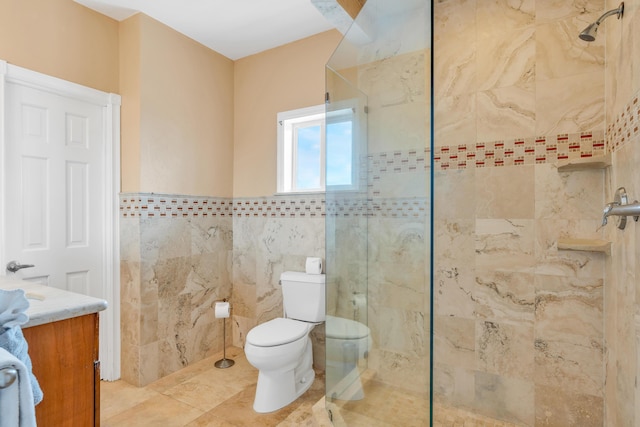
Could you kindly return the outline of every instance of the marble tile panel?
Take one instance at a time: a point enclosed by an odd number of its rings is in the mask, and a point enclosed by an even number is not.
[[[534,336],[534,328],[531,323],[511,324],[485,320],[475,322],[476,350],[475,356],[478,371],[497,374],[507,377],[532,381],[534,369],[534,354],[533,350]]]
[[[536,109],[535,114],[536,120],[535,135],[571,133],[592,130],[604,129],[604,75],[602,71],[598,71],[536,82]]]
[[[558,387],[568,392],[588,394],[596,396],[602,396],[604,383],[603,378],[603,342],[593,340],[587,345],[562,341],[547,340],[536,336],[535,345],[535,372],[534,377],[536,385],[542,385]]]
[[[632,67],[631,84],[632,84],[630,93],[637,93],[640,89],[640,43],[636,37],[633,37],[630,45],[626,45],[623,53],[632,59],[631,69]],[[627,15],[629,19],[628,24],[628,34],[633,34],[633,31],[637,31],[637,28],[640,28],[640,13],[636,10],[631,14]],[[627,36],[622,39],[628,40]]]
[[[548,163],[535,165],[535,219],[552,219],[557,220],[562,219],[571,220],[578,219],[585,220],[592,219],[594,226],[601,222],[604,196],[604,183],[602,170],[590,170],[575,172],[558,172],[556,166]]]
[[[423,393],[428,389],[430,379],[429,374],[428,357],[426,357],[426,352],[421,355],[411,355],[404,352],[400,352],[378,348],[372,348],[369,354],[369,368],[376,372],[376,378],[381,382],[405,390]]]
[[[136,386],[140,386],[140,349],[139,345],[135,345],[129,344],[123,341],[121,348],[121,379]]]
[[[237,282],[233,284],[232,296],[230,300],[232,307],[232,314],[234,315],[246,317],[256,317],[256,298],[257,300],[256,287],[254,284],[245,284],[241,282]]]
[[[501,32],[479,39],[477,57],[477,91],[486,91],[498,88],[509,87],[530,88],[536,77],[536,28],[532,25],[515,30]]]
[[[140,262],[140,226],[138,218],[119,218],[120,252],[120,257],[121,261],[127,261]]]
[[[175,258],[189,256],[191,253],[192,244],[191,239],[191,228],[188,219],[174,219],[167,221],[159,220],[154,218],[140,219],[140,228],[141,232],[140,243],[140,251],[143,262],[153,264],[159,261]]]
[[[231,218],[209,217],[199,217],[189,219],[189,224],[191,228],[191,233],[192,253],[208,253],[220,251],[227,251],[231,249],[233,245],[233,223]]]
[[[438,1],[434,3],[434,34],[443,35],[447,34],[453,37],[459,33],[475,25],[476,17],[477,0],[448,0],[444,1]]]
[[[476,277],[476,283],[473,293],[473,298],[475,302],[475,314],[478,319],[506,324],[519,325],[532,325],[534,318],[535,290],[533,273],[491,271],[479,270]]]
[[[475,173],[475,197],[476,203],[475,212],[476,218],[484,220],[494,218],[500,219],[504,218],[523,219],[533,219],[535,208],[535,171],[534,166],[505,166],[507,167],[484,168],[477,169]]]
[[[369,236],[368,259],[369,270],[374,272],[368,279],[374,283],[394,283],[399,287],[407,288],[414,292],[423,292],[425,288],[426,273],[428,267],[424,264],[427,257],[427,224],[422,222],[409,219],[376,219],[372,218],[369,222]]]
[[[472,25],[465,28],[463,32],[458,32],[454,38],[447,34],[435,34],[433,43],[434,67],[434,95],[435,99],[473,93],[476,91],[476,53],[477,44],[476,25]]]
[[[373,108],[404,104],[424,101],[426,90],[426,75],[425,61],[429,61],[424,51],[415,51],[370,63],[359,68],[358,78],[361,91],[369,95],[369,107]]]
[[[583,279],[568,277],[541,275],[536,275],[535,279],[536,293],[535,316],[535,337],[569,342],[589,346],[592,341],[601,342],[604,336],[603,301],[603,278]]]
[[[458,367],[443,364],[435,360],[433,379],[434,395],[434,401],[440,401],[452,406],[456,406],[473,407],[475,399],[475,374],[473,370],[469,370]]]
[[[603,6],[601,1],[597,0],[582,0],[576,1],[554,0],[536,0],[536,21],[538,24],[551,22],[565,19],[573,17],[578,17],[584,21],[584,26],[596,20],[603,12]]]
[[[442,364],[472,370],[476,368],[476,362],[475,357],[476,351],[475,332],[475,321],[472,319],[466,319],[447,316],[435,316],[434,321],[434,363]]]
[[[187,279],[192,269],[190,257],[179,257],[175,258],[166,258],[157,262],[152,265],[153,277],[152,282],[157,283],[158,293],[158,297],[160,300],[172,298],[185,292],[187,288]]]
[[[141,302],[141,291],[139,283],[140,279],[140,270],[141,266],[139,262],[121,260],[120,265],[120,280],[121,286],[120,297],[120,303],[125,305],[131,309],[136,311],[139,309]]]
[[[434,192],[434,204],[433,209],[434,220],[458,220],[456,219],[472,220],[476,218],[476,204],[478,203],[476,199],[476,168],[467,168],[467,169],[443,171],[434,172],[435,187]]]
[[[369,108],[368,119],[367,149],[371,152],[383,152],[393,150],[409,150],[428,146],[429,126],[430,117],[428,104],[425,97],[421,102],[416,101],[406,104],[392,105]]]
[[[475,221],[464,220],[458,221],[443,221],[435,221],[434,262],[435,309],[437,314],[469,318],[473,318],[475,304],[472,294],[475,284],[475,254],[474,241]]]
[[[604,66],[604,38],[599,37],[593,42],[584,42],[576,36],[588,25],[582,16],[577,16],[536,26],[535,56],[536,72],[536,77],[538,81],[571,76],[583,73],[594,72],[602,73]]]
[[[612,25],[605,25],[601,36],[604,35],[607,43],[607,65],[608,69],[605,75],[605,82],[607,101],[607,111],[614,114],[623,112],[633,92],[633,64],[634,60],[631,55],[631,51],[633,43],[631,34],[637,32],[637,29],[626,29],[629,24],[627,20],[623,19],[622,21],[612,22]],[[629,11],[630,4],[626,3],[626,11]],[[628,38],[624,39],[625,33]],[[612,5],[612,8],[617,7]]]
[[[458,95],[441,97],[437,99],[434,106],[434,130],[435,146],[453,146],[470,142],[475,141],[477,136],[476,113],[476,93],[464,93]]]
[[[533,83],[525,82],[518,86],[505,86],[477,92],[477,141],[489,141],[516,138],[521,135],[535,135],[537,120],[536,87]]]
[[[428,185],[430,177],[428,170],[422,170],[403,173],[392,173],[381,175],[374,181],[375,197],[394,198],[424,198],[424,195],[428,193]]]
[[[507,0],[491,0],[487,1],[483,1],[481,7],[479,4],[476,10],[477,21],[484,23],[478,31],[479,36],[493,32],[501,32],[507,30],[521,29],[533,25],[535,21],[536,5],[535,0],[526,0],[515,2]]]
[[[426,356],[428,352],[429,332],[427,328],[428,319],[423,312],[415,312],[398,309],[386,308],[378,308],[373,316],[369,316],[369,323],[373,344],[383,349],[407,356],[416,359]]]
[[[153,342],[140,347],[139,350],[139,370],[136,385],[139,386],[145,386],[170,372],[163,372],[161,368],[163,355],[160,355],[161,347],[159,342]]]
[[[580,236],[582,238],[592,238],[597,239],[602,237],[597,229],[599,225],[593,220],[537,220],[535,225],[536,233],[535,240],[536,274],[586,278],[602,278],[605,271],[606,257],[604,253],[592,252],[557,250],[557,242],[559,238]]]
[[[234,346],[238,347],[243,348],[247,334],[251,329],[257,325],[257,319],[254,317],[245,317],[237,315],[233,315],[231,323],[232,342]]]
[[[531,382],[483,372],[475,372],[475,407],[479,413],[499,420],[524,425],[534,425],[535,418],[534,401],[534,386]]]
[[[575,393],[569,393],[560,388],[540,385],[536,385],[535,390],[535,425],[554,427],[579,426],[584,427],[600,427],[604,425],[603,398],[597,396]]]
[[[484,270],[497,270],[505,272],[533,272],[535,265],[534,242],[534,221],[526,219],[477,219],[476,224],[476,268]]]

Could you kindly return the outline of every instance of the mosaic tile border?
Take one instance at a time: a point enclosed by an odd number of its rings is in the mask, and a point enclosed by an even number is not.
[[[428,198],[364,198],[338,199],[330,198],[328,202],[322,197],[299,196],[263,198],[246,198],[238,199],[148,194],[134,194],[128,193],[120,195],[120,210],[122,218],[157,219],[172,218],[205,218],[209,217],[234,218],[323,218],[327,215],[345,217],[415,218],[420,219],[426,217],[428,208]]]
[[[609,148],[609,152],[615,152],[627,143],[640,135],[640,91],[634,95],[620,114],[618,114],[611,124],[607,128],[607,145]]]
[[[604,135],[604,130],[578,133],[515,139],[435,147],[434,152],[435,171],[460,169],[528,165],[547,163],[555,163],[561,160],[585,158],[603,155],[606,151]]]
[[[357,218],[362,217],[388,218],[406,218],[423,219],[427,217],[428,211],[428,202],[427,198],[374,198],[366,199],[361,197],[357,199],[331,199],[327,200],[327,216],[338,217],[342,218],[347,217]]]
[[[313,197],[306,196],[287,196],[268,198],[251,198],[233,199],[233,213],[234,217],[257,217],[280,218],[324,218],[325,214],[325,203],[324,196],[318,196]]]
[[[240,199],[155,194],[141,193],[122,193],[120,197],[120,212],[122,218],[166,218],[251,217],[292,218],[323,218],[325,214],[325,204],[324,197],[293,196],[289,197],[257,198],[238,198]]]
[[[152,194],[144,193],[122,193],[120,196],[120,212],[122,218],[181,218],[214,217],[232,217],[233,213],[231,199],[225,198],[218,198],[185,196]]]

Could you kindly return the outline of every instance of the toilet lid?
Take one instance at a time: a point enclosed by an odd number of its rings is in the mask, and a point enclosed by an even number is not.
[[[359,322],[345,318],[326,315],[326,338],[347,339],[360,339],[369,336],[370,331],[367,326]]]
[[[309,330],[309,325],[303,322],[285,318],[276,318],[255,327],[249,331],[246,338],[247,342],[255,346],[262,347],[271,347],[286,344],[297,340],[305,336]]]

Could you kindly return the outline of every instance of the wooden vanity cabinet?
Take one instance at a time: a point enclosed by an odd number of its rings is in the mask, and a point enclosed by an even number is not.
[[[31,327],[24,328],[23,332],[28,344],[34,373],[44,393],[43,401],[35,407],[38,427],[83,427],[100,425],[99,402],[100,377],[98,355],[98,314],[94,313]]]

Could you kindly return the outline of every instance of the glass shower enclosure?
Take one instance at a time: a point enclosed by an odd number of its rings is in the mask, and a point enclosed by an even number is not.
[[[326,408],[334,425],[430,425],[430,344],[431,282],[430,189],[431,185],[430,150],[430,3],[419,0],[368,0],[326,66],[326,144],[327,148],[326,235],[327,291],[326,346]]]

